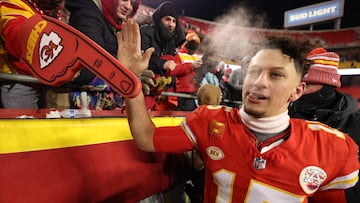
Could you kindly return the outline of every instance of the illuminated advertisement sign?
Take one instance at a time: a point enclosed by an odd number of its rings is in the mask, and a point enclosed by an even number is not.
[[[335,1],[330,1],[322,3],[312,5],[291,10],[285,12],[284,17],[284,27],[290,27],[309,24],[320,22],[332,19],[339,18],[343,16],[344,4],[344,0],[333,0]]]

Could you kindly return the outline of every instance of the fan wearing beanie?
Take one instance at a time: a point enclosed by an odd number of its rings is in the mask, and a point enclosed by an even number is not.
[[[329,52],[323,48],[316,48],[309,53],[307,57],[310,63],[309,71],[304,75],[303,80],[306,84],[306,88],[302,97],[290,105],[290,113],[294,116],[311,120],[319,120],[331,125],[338,124],[343,119],[344,113],[350,113],[358,110],[357,100],[351,95],[339,92],[335,89],[341,86],[340,76],[337,72],[340,56],[334,52]]]
[[[179,23],[179,13],[175,4],[169,1],[164,1],[154,11],[152,18],[153,23],[140,26],[141,42],[141,50],[144,51],[152,47],[155,49],[151,56],[146,74],[142,74],[141,79],[143,91],[146,96],[146,105],[149,110],[168,110],[176,108],[176,98],[174,99],[170,97],[164,98],[158,96],[160,91],[165,91],[174,92],[176,77],[168,75],[168,71],[174,70],[177,64],[171,57],[175,56],[177,53],[177,49],[185,40],[185,33]],[[161,84],[166,84],[163,86],[158,86],[155,84]],[[170,59],[164,56],[171,56]],[[149,79],[149,75],[153,77]]]
[[[304,75],[303,80],[306,84],[306,88],[303,95],[297,100],[289,105],[289,113],[290,117],[307,119],[308,120],[318,121],[349,134],[359,146],[360,142],[360,113],[357,100],[352,95],[340,92],[335,89],[341,86],[340,76],[337,71],[340,57],[336,52],[329,52],[323,48],[316,48],[309,53],[307,57],[310,63],[309,71]],[[346,190],[346,194],[347,202],[357,202],[360,198],[360,186],[358,182],[354,188]]]
[[[153,24],[140,27],[141,39],[141,49],[146,50],[151,47],[156,48],[150,60],[148,69],[152,70],[156,74],[165,75],[166,70],[173,70],[176,65],[174,61],[161,59],[160,60],[160,56],[167,55],[176,55],[176,50],[185,40],[185,34],[179,23],[179,16],[178,11],[175,4],[169,1],[165,1],[158,6],[155,10],[152,16]]]

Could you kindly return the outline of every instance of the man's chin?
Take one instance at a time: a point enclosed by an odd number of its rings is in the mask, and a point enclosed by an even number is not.
[[[250,115],[254,117],[259,118],[264,117],[265,113],[265,111],[260,109],[248,107],[245,106],[244,109],[245,112]]]
[[[122,19],[127,19],[127,15],[119,14],[117,15],[118,19],[124,20]]]

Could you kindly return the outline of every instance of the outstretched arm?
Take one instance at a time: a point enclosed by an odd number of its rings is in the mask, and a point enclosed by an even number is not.
[[[140,33],[138,24],[131,19],[123,24],[123,28],[122,32],[117,34],[119,47],[118,48],[118,59],[123,65],[129,69],[136,75],[140,77],[145,70],[147,69],[150,57],[154,49],[150,48],[144,52],[144,55],[141,51],[141,44]],[[155,126],[150,117],[148,113],[145,105],[144,96],[141,91],[140,94],[133,98],[125,98],[126,106],[126,111],[131,132],[134,139],[140,149],[147,151],[154,151],[153,139],[153,135],[155,128]]]

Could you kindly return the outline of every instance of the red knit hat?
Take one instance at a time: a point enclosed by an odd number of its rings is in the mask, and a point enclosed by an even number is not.
[[[195,31],[191,30],[190,29],[187,33],[185,42],[182,44],[181,48],[184,49],[189,42],[193,41],[197,43],[198,44],[200,44],[200,38]]]
[[[339,63],[340,58],[338,54],[334,52],[327,52],[327,50],[323,48],[317,48],[313,50],[307,55],[307,59],[312,61],[312,64],[309,69],[307,73],[303,76],[303,81],[310,84],[323,84],[338,87],[341,87],[340,76],[337,71]]]

